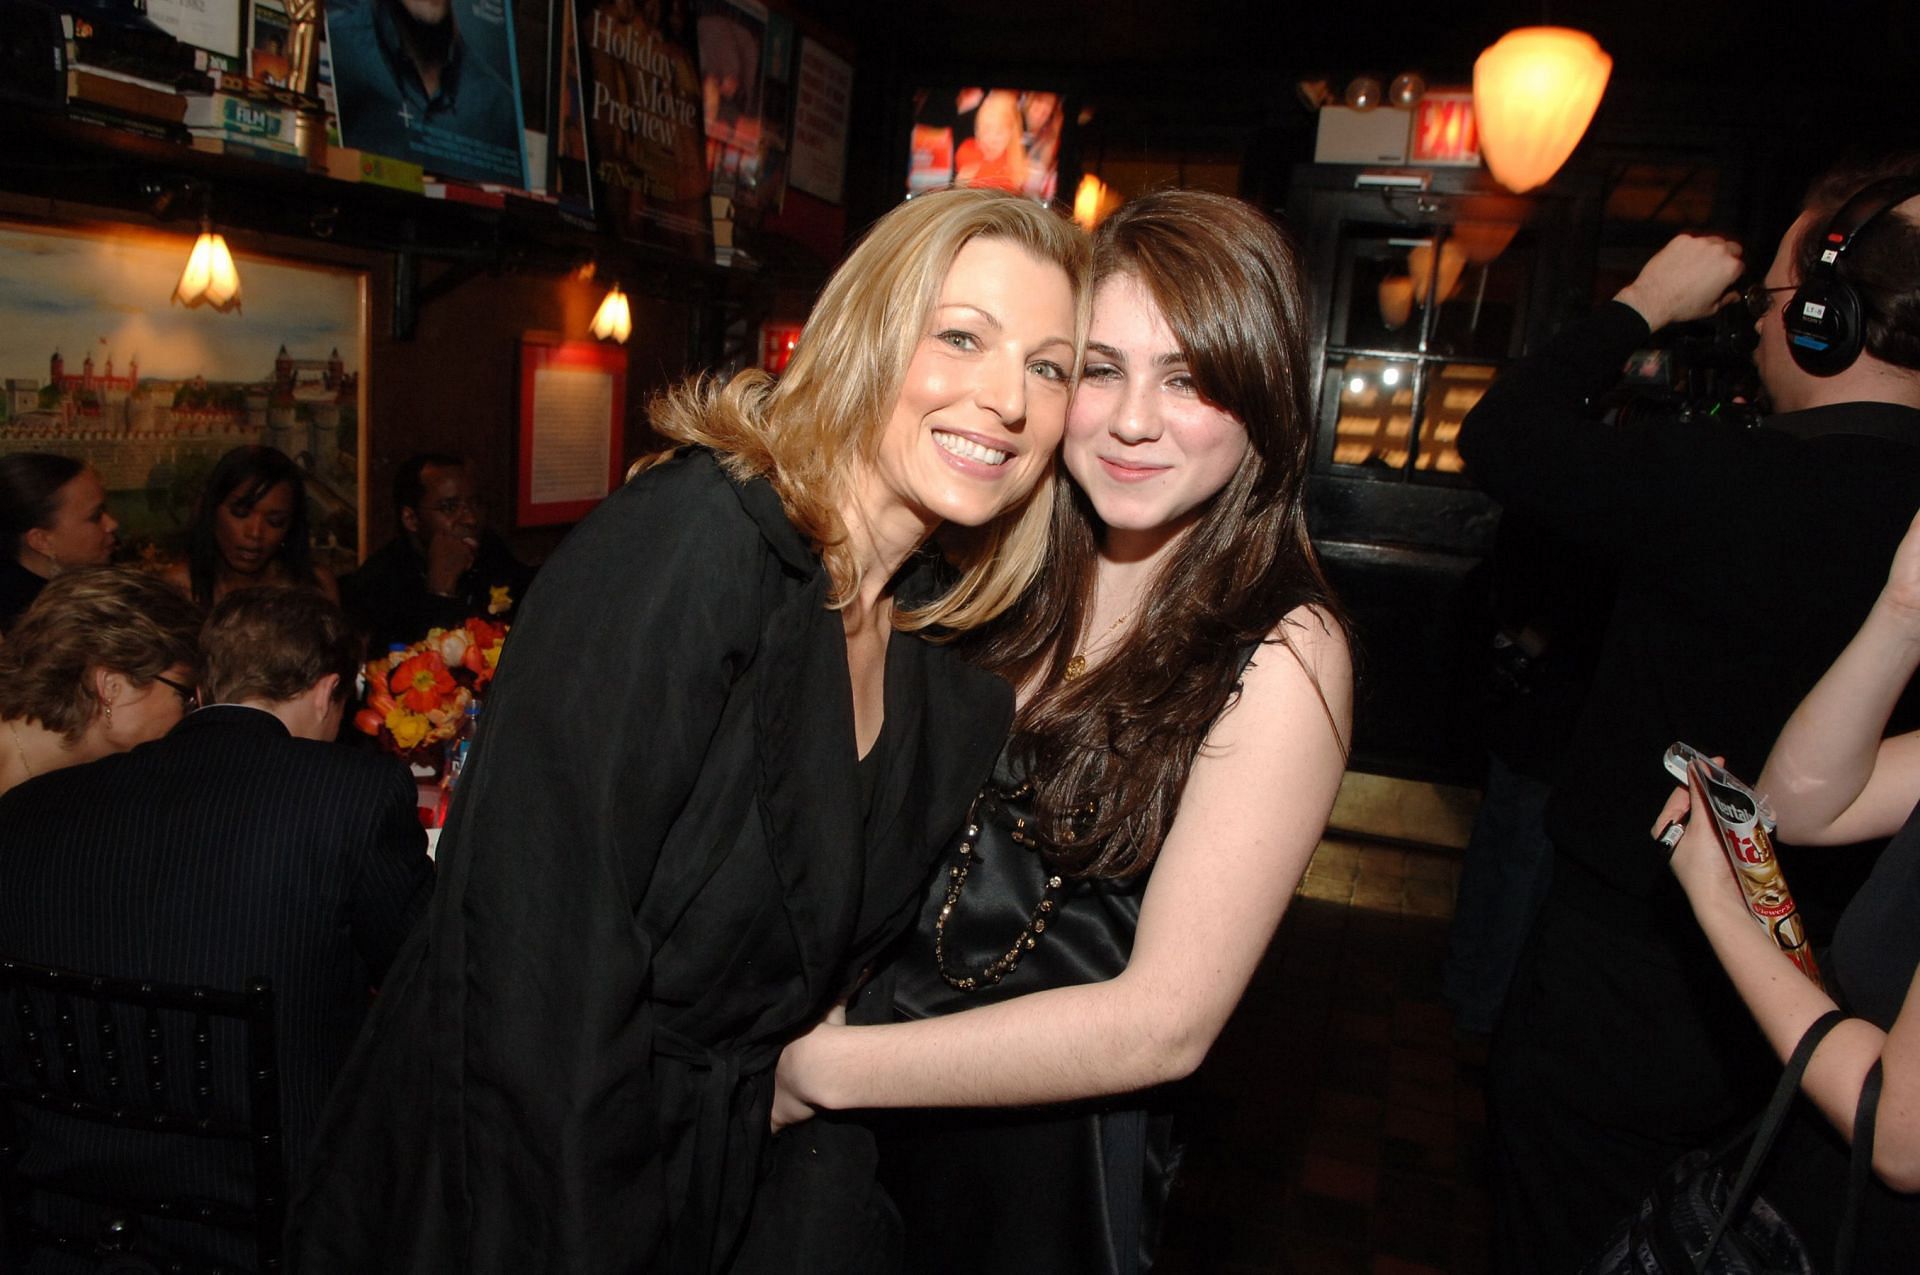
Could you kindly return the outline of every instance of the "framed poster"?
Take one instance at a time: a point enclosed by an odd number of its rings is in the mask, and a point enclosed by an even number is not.
[[[334,94],[343,145],[416,164],[435,176],[522,189],[527,185],[520,93],[512,22],[501,0],[442,0],[437,20],[425,29],[398,0],[325,0],[326,29]]]
[[[702,0],[697,25],[707,156],[715,196],[725,194],[733,202],[736,217],[778,208],[785,193],[793,101],[795,29],[789,17],[771,11],[759,0]]]
[[[555,334],[527,333],[521,338],[519,364],[519,437],[515,480],[517,528],[574,522],[586,515],[622,481],[627,362],[625,349],[592,341],[568,341]]]
[[[0,223],[0,452],[47,451],[82,459],[99,471],[120,529],[121,557],[160,563],[178,556],[205,479],[222,454],[243,443],[271,445],[292,457],[305,473],[316,561],[337,573],[354,568],[363,536],[367,276],[363,271],[235,252],[245,312],[226,314],[172,305],[170,299],[193,238],[116,226],[97,228]]]
[[[628,239],[668,248],[694,260],[708,260],[712,251],[708,170],[703,122],[703,86],[696,62],[694,21],[688,6],[635,5],[629,0],[574,0],[580,81],[580,113],[587,135],[595,212],[608,227]]]

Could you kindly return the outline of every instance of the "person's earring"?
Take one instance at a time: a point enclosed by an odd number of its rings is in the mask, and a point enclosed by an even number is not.
[[[103,706],[107,726],[110,728],[112,724],[113,712],[113,706],[111,702],[105,702]]]

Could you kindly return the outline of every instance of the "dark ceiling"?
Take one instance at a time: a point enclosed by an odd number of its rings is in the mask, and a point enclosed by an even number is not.
[[[1311,156],[1314,117],[1300,104],[1293,85],[1308,74],[1325,74],[1338,91],[1357,72],[1422,71],[1430,85],[1468,85],[1477,53],[1510,28],[1547,22],[1585,29],[1614,57],[1613,80],[1590,137],[1628,152],[1646,143],[1739,149],[1772,157],[1790,173],[1816,166],[1848,144],[1920,146],[1920,1],[1852,0],[1792,6],[1745,0],[1583,0],[1546,4],[1501,0],[1454,5],[1341,0],[1315,5],[1212,0],[794,0],[805,12],[842,31],[859,46],[855,118],[874,124],[865,156],[857,134],[855,162],[885,169],[899,143],[907,98],[914,87],[943,83],[991,83],[1064,89],[1095,114],[1080,140],[1084,146],[1237,153],[1275,172]],[[879,208],[898,195],[876,187]]]

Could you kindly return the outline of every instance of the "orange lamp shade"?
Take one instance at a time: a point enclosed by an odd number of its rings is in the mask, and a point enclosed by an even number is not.
[[[603,299],[591,323],[591,334],[600,340],[611,340],[624,344],[631,335],[632,326],[629,302],[622,290],[616,285],[611,287]]]
[[[1564,27],[1530,27],[1511,31],[1481,54],[1474,67],[1474,105],[1483,157],[1494,178],[1516,194],[1546,183],[1566,161],[1590,124],[1606,87],[1613,61],[1590,35]]]
[[[194,243],[188,262],[177,284],[172,300],[189,308],[206,305],[221,312],[239,309],[241,301],[241,285],[233,259],[223,236],[203,230]]]
[[[1098,177],[1090,173],[1083,176],[1077,188],[1074,201],[1072,219],[1085,230],[1090,232],[1123,201],[1112,189]]]
[[[1397,330],[1406,323],[1411,313],[1413,298],[1413,280],[1407,276],[1391,276],[1382,279],[1378,287],[1378,298],[1383,324],[1389,331]]]
[[[1462,272],[1467,262],[1465,254],[1455,242],[1449,240],[1440,247],[1437,265],[1431,243],[1414,247],[1409,252],[1408,261],[1412,300],[1424,307],[1429,304],[1431,295],[1436,292],[1442,302],[1449,300],[1457,293]]]

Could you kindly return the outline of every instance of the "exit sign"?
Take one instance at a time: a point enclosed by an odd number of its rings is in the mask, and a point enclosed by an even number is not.
[[[1471,92],[1428,92],[1416,105],[1410,140],[1408,163],[1431,165],[1479,166],[1481,159]]]

